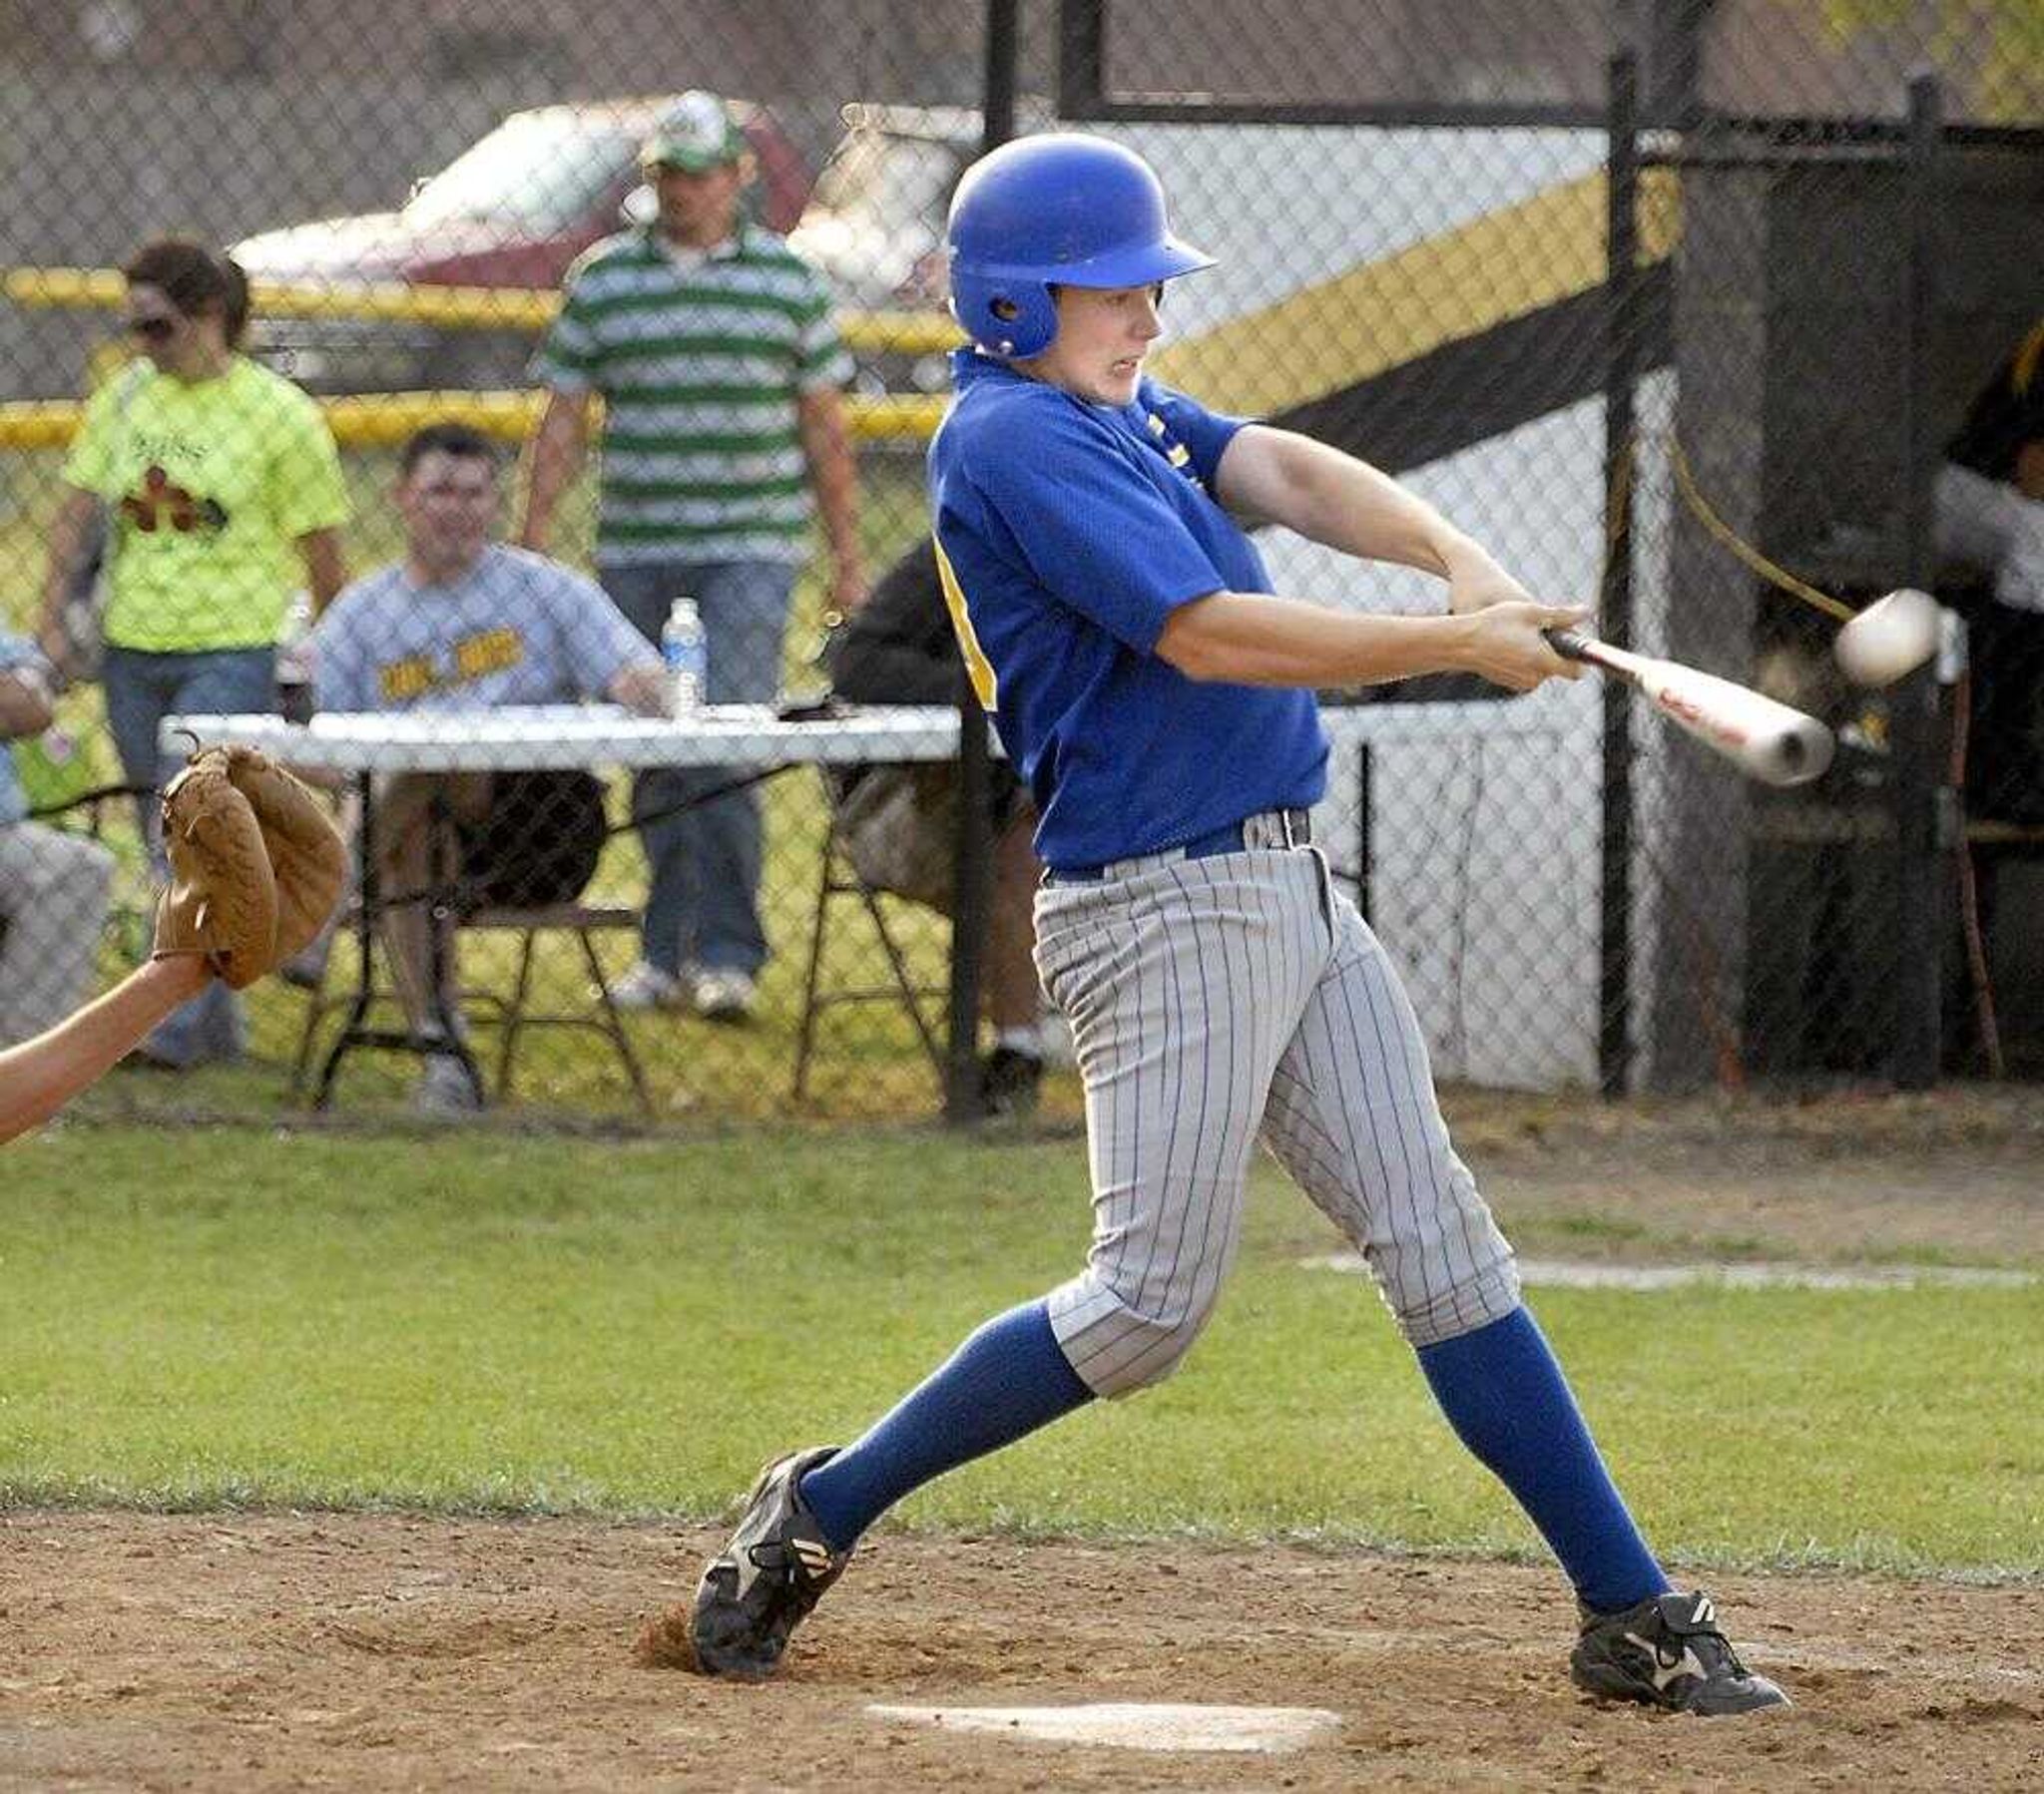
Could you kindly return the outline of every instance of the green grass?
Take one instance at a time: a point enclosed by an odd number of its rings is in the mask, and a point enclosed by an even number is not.
[[[932,1133],[757,1132],[619,1145],[532,1138],[414,1139],[70,1128],[9,1151],[0,1218],[0,1502],[328,1505],[703,1515],[721,1510],[769,1450],[855,1431],[989,1313],[1042,1292],[1078,1263],[1087,1231],[1083,1153],[1074,1142],[977,1142]],[[2044,1570],[2044,1463],[2033,1420],[2044,1404],[2044,1310],[2033,1290],[1741,1291],[1704,1287],[1655,1294],[1548,1291],[1538,1303],[1623,1482],[1664,1554],[1686,1563],[1817,1565],[1975,1574]],[[1533,1554],[1533,1535],[1452,1440],[1367,1283],[1298,1267],[1299,1246],[1333,1243],[1276,1177],[1259,1176],[1243,1261],[1218,1318],[1183,1376],[1135,1401],[1099,1407],[924,1491],[900,1511],[904,1525],[1042,1534],[1309,1538],[1430,1551]]]

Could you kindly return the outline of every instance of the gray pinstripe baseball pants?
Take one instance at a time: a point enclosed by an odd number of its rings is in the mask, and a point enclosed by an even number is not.
[[[1206,1324],[1236,1251],[1250,1151],[1258,1136],[1364,1256],[1409,1343],[1420,1348],[1500,1320],[1519,1305],[1518,1277],[1510,1250],[1446,1134],[1417,1018],[1380,945],[1312,848],[1258,847],[1206,859],[1166,853],[1112,864],[1098,882],[1048,884],[1037,896],[1037,966],[1047,993],[1069,1018],[1086,1091],[1095,1226],[1086,1270],[1049,1296],[1052,1328],[1079,1375],[1100,1396],[1124,1394],[1170,1375]]]

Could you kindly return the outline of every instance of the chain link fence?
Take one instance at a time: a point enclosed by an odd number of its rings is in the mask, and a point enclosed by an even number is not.
[[[959,817],[955,656],[928,552],[920,458],[947,391],[942,215],[985,138],[1068,125],[1125,141],[1160,171],[1180,229],[1221,264],[1171,288],[1159,377],[1358,453],[1431,497],[1538,594],[1599,600],[1607,636],[1761,686],[1832,724],[1840,752],[1822,781],[1788,792],[1757,787],[1596,677],[1515,700],[1452,677],[1329,696],[1328,854],[1403,967],[1445,1078],[1527,1090],[2035,1072],[2044,992],[2044,460],[2034,221],[2044,186],[2044,46],[2030,5],[1667,0],[1436,8],[1384,0],[1216,1],[1192,16],[1139,0],[843,0],[836,8],[436,3],[397,16],[346,0],[111,0],[59,10],[2,0],[8,248],[0,315],[0,527],[15,574],[0,610],[12,778],[0,779],[0,1032],[34,1033],[147,952],[152,816],[172,714],[305,714],[364,883],[330,949],[154,1043],[178,1078],[123,1082],[134,1101],[253,1114],[319,1097],[367,1114],[473,1105],[464,1046],[495,1109],[560,1117],[928,1116],[943,1102],[1076,1117],[1079,1099],[1028,967],[1029,803],[997,762]],[[1829,658],[1837,611],[1907,585],[1933,592],[1949,621],[1936,665],[1881,691],[1849,686]],[[1275,539],[1264,545],[1278,590],[1338,607],[1437,606],[1431,582]],[[715,729],[654,746],[697,625]],[[954,842],[982,861],[953,948]],[[891,704],[926,706],[889,736],[873,720]]]
[[[1613,146],[1641,261],[1617,301],[1630,326],[1612,368],[1610,421],[1630,447],[1616,471],[1631,480],[1627,577],[1605,593],[1643,647],[1748,680],[1833,725],[1840,752],[1822,781],[1786,793],[1743,782],[1666,736],[1632,735],[1631,1069],[1656,1085],[1706,1077],[1869,1076],[1921,1087],[1942,1076],[2038,1069],[2036,879],[2044,846],[2044,591],[2035,557],[2044,394],[2033,379],[2044,309],[2033,236],[2044,181],[2037,126],[2044,112],[2039,13],[2032,7],[1842,5],[1702,8],[1683,84],[1640,83],[1623,99]],[[1922,671],[1875,688],[1846,678],[1833,652],[1841,618],[1900,588],[1932,592],[1944,610],[1940,652]]]

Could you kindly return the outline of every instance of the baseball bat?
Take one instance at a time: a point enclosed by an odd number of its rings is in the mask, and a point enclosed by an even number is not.
[[[1598,668],[1634,686],[1676,724],[1758,780],[1777,786],[1793,786],[1818,778],[1829,766],[1835,746],[1831,731],[1818,720],[1740,684],[1670,661],[1632,654],[1571,629],[1543,632],[1557,654]]]

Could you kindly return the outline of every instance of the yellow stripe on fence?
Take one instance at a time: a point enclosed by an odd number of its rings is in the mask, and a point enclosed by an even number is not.
[[[448,391],[339,396],[318,400],[337,442],[344,450],[397,446],[417,429],[434,422],[462,422],[504,441],[521,442],[535,427],[546,395],[536,391]],[[847,430],[857,440],[927,440],[941,419],[945,402],[939,395],[851,395],[845,399]],[[0,451],[59,450],[69,445],[82,417],[83,405],[74,401],[14,401],[0,404]]]
[[[445,329],[512,329],[536,332],[548,326],[559,307],[557,291],[350,281],[295,283],[258,280],[252,282],[252,306],[257,316],[422,324]],[[837,319],[841,335],[853,352],[939,353],[962,344],[963,336],[949,315],[936,311],[843,311]],[[0,295],[22,306],[115,309],[124,304],[125,282],[117,270],[56,267],[13,268],[0,275]]]
[[[1606,278],[1606,177],[1600,172],[1568,182],[1429,237],[1159,350],[1152,364],[1158,379],[1200,393],[1204,403],[1225,411],[1269,416],[1350,387],[1444,346],[1595,287]],[[1649,170],[1642,181],[1640,255],[1642,266],[1666,257],[1680,231],[1679,190],[1671,174]]]

